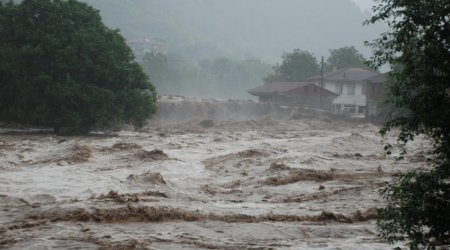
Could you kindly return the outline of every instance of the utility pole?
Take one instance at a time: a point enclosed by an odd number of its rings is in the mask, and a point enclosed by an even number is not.
[[[323,85],[324,83],[323,75],[324,67],[324,57],[322,56],[321,60],[321,64],[320,81],[320,85],[321,89],[319,90],[320,102],[320,109],[323,109],[322,100],[322,91],[324,87]]]

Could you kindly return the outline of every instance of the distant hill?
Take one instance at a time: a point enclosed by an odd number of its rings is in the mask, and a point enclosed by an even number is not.
[[[84,0],[100,10],[106,24],[113,28],[119,28],[124,36],[130,38],[149,36],[158,38],[167,42],[172,53],[182,54],[193,60],[226,56],[241,58],[250,57],[256,57],[271,62],[278,60],[283,52],[298,48],[313,52],[317,57],[328,54],[328,49],[354,45],[358,49],[367,56],[371,52],[363,46],[363,42],[374,38],[385,29],[381,26],[362,26],[362,22],[371,16],[368,12],[363,12],[350,0]]]

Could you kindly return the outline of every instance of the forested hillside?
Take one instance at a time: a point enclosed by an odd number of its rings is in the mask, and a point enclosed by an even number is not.
[[[275,62],[283,52],[298,48],[312,52],[317,56],[327,55],[329,49],[353,45],[368,57],[369,50],[362,45],[365,40],[370,40],[380,33],[383,27],[363,27],[362,22],[369,17],[369,13],[364,13],[350,0],[317,0],[313,1],[295,0],[191,0],[136,0],[132,1],[114,0],[84,0],[100,10],[106,24],[114,28],[120,28],[122,34],[128,38],[150,36],[164,40],[168,43],[170,53],[185,55],[192,60],[209,59],[223,56],[235,58],[257,58],[269,62]]]

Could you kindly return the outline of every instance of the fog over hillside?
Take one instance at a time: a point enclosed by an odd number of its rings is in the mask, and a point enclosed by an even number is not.
[[[278,61],[282,53],[297,48],[310,51],[318,57],[327,56],[329,49],[353,45],[367,57],[370,55],[370,50],[363,45],[364,41],[373,39],[385,29],[383,26],[362,26],[363,21],[370,17],[369,11],[363,12],[352,0],[195,0],[135,0],[131,1],[117,0],[84,0],[100,10],[106,24],[113,28],[119,28],[124,36],[128,38],[144,37],[149,36],[164,40],[169,46],[169,52],[183,55],[193,60],[226,56],[240,59],[249,57],[258,58],[271,63]]]

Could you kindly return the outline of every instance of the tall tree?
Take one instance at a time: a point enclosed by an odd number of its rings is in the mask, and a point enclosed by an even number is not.
[[[274,73],[267,76],[265,79],[266,82],[298,82],[303,81],[309,77],[318,73],[319,71],[319,65],[315,56],[309,52],[298,49],[294,49],[294,52],[284,53],[282,56],[282,60],[281,64],[278,64],[273,67]]]
[[[366,61],[361,53],[353,46],[349,47],[345,47],[337,49],[333,49],[329,50],[330,54],[327,60],[326,67],[327,70],[332,70],[335,68],[337,69],[349,67],[353,67],[368,68],[367,64],[364,62]]]
[[[0,119],[54,127],[57,132],[64,126],[80,131],[86,131],[90,129],[107,127],[117,123],[128,122],[140,126],[155,110],[156,92],[139,65],[135,61],[131,51],[118,31],[109,29],[102,23],[99,12],[86,4],[73,0],[25,0],[18,4],[11,2],[0,6]]]
[[[450,0],[422,1],[396,0],[379,0],[379,5],[374,7],[375,15],[366,23],[387,22],[390,27],[390,31],[383,34],[380,38],[369,44],[374,50],[373,63],[379,66],[384,64],[397,65],[396,69],[393,74],[395,80],[391,87],[391,103],[396,107],[407,111],[389,121],[381,132],[385,133],[394,128],[400,128],[398,139],[403,145],[414,139],[417,134],[424,134],[432,140],[434,146],[429,164],[433,167],[430,171],[416,171],[402,175],[398,180],[384,189],[382,193],[387,203],[386,207],[380,210],[378,224],[381,237],[391,242],[407,239],[412,249],[423,248],[433,248],[438,245],[450,245],[450,98],[447,91],[450,87]]]

